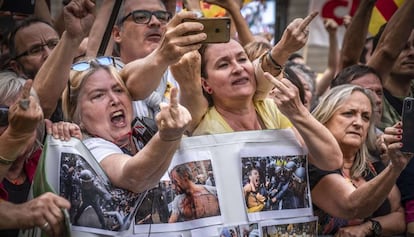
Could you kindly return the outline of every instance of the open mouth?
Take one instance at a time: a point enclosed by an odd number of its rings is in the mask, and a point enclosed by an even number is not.
[[[111,121],[114,126],[118,127],[122,127],[126,125],[125,115],[123,111],[120,110],[115,112],[111,115]]]
[[[249,79],[246,77],[242,77],[244,78],[240,78],[236,80],[232,81],[232,85],[242,85],[247,83],[248,81],[249,83]]]

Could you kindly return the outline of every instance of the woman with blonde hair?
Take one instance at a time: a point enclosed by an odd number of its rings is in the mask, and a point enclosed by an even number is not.
[[[387,236],[401,234],[405,232],[404,211],[400,203],[400,193],[395,183],[399,175],[410,160],[412,155],[403,155],[400,151],[402,129],[400,123],[386,129],[384,137],[386,142],[385,147],[392,162],[385,168],[381,162],[373,162],[367,147],[376,142],[375,127],[374,103],[370,91],[361,87],[353,85],[341,85],[330,90],[311,114],[329,129],[337,141],[343,154],[343,164],[341,168],[333,171],[324,171],[310,164],[309,170],[311,193],[315,213],[319,218],[319,234],[327,235],[351,233],[361,236]]]

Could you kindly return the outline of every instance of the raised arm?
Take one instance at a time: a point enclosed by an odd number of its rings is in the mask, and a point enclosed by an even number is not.
[[[329,42],[328,61],[328,65],[320,78],[316,82],[316,90],[315,92],[317,97],[321,96],[328,88],[335,75],[338,65],[338,57],[339,57],[337,37],[337,32],[338,24],[332,19],[325,19],[324,22],[325,29],[327,30],[329,37]]]
[[[372,55],[367,64],[369,66],[375,69],[379,74],[383,80],[383,85],[387,83],[387,76],[390,72],[395,61],[404,47],[414,27],[414,22],[412,17],[414,10],[414,1],[405,1],[398,9],[387,23],[375,50]]]
[[[227,10],[227,11],[230,15],[232,19],[237,32],[238,39],[241,45],[244,46],[250,42],[254,41],[255,40],[253,35],[251,32],[247,23],[243,17],[240,10],[240,6],[237,0],[206,0],[204,1],[208,3],[217,5]]]
[[[383,202],[388,196],[391,191],[395,186],[396,181],[402,171],[411,159],[414,154],[404,154],[398,150],[402,147],[401,138],[401,127],[394,126],[385,129],[385,141],[387,145],[387,153],[391,160],[388,166],[377,176],[368,182],[361,185],[356,189],[351,183],[347,181],[339,174],[330,174],[321,179],[312,191],[312,200],[317,206],[334,216],[348,219],[361,218],[365,218],[371,215]]]
[[[132,157],[122,154],[116,154],[110,155],[102,160],[101,164],[115,186],[127,189],[134,192],[142,192],[154,187],[158,182],[167,169],[175,152],[179,145],[183,134],[191,120],[191,116],[187,109],[178,104],[178,89],[172,88],[171,93],[170,104],[161,103],[161,111],[156,117],[157,125],[159,130],[145,147]]]
[[[194,32],[201,32],[203,25],[197,22],[181,22],[186,18],[196,18],[196,14],[192,12],[180,12],[174,16],[167,26],[167,30],[159,47],[157,47],[154,51],[144,58],[135,60],[127,64],[120,73],[125,82],[129,91],[132,96],[133,100],[137,100],[146,98],[153,91],[157,88],[162,76],[169,66],[179,61],[182,56],[186,53],[194,50],[198,50],[201,46],[201,42],[206,38],[206,33],[200,33],[194,34]],[[188,35],[189,32],[193,32],[192,34]]]
[[[43,114],[39,105],[37,98],[30,94],[30,90],[32,85],[32,80],[27,80],[23,88],[23,92],[21,98],[18,99],[16,103],[9,107],[8,118],[9,124],[0,137],[0,183],[12,164],[21,154],[27,148],[27,144],[35,135],[36,129],[43,118]]]
[[[308,149],[309,158],[309,162],[321,169],[326,170],[331,170],[338,169],[342,164],[342,153],[336,140],[330,131],[322,124],[313,117],[309,111],[300,100],[298,90],[296,86],[286,78],[278,79],[274,78],[270,73],[265,73],[265,77],[274,85],[274,89],[271,91],[270,95],[279,109],[291,122],[293,124],[296,135],[300,143]]]
[[[87,47],[86,54],[87,57],[96,57],[103,38],[104,33],[108,24],[110,16],[111,16],[112,10],[116,2],[117,1],[111,0],[103,0],[97,12],[95,21],[94,22],[89,34]],[[112,55],[113,45],[113,38],[111,33],[109,42],[104,55]]]
[[[303,19],[299,18],[295,19],[288,25],[283,34],[281,39],[269,52],[264,54],[258,59],[254,61],[256,71],[255,71],[257,83],[257,87],[255,96],[255,100],[260,100],[266,98],[274,85],[266,79],[264,77],[264,72],[268,72],[275,76],[281,74],[282,69],[289,56],[303,47],[307,42],[309,30],[308,31],[308,26],[318,13],[314,12]]]
[[[89,31],[94,19],[92,12],[94,7],[94,4],[92,0],[72,0],[64,9],[65,25],[66,29],[63,33],[61,38],[58,44],[44,63],[36,75],[33,85],[38,94],[40,102],[45,118],[49,118],[55,109],[58,101],[65,87],[66,87],[72,62],[77,49],[84,37],[88,35]]]
[[[171,66],[170,69],[174,77],[179,84],[180,88],[180,103],[189,110],[192,117],[192,121],[188,127],[188,132],[190,136],[191,133],[196,127],[201,120],[203,116],[206,112],[208,108],[208,103],[205,97],[204,98],[201,82],[201,57],[198,51],[193,51],[184,55],[179,62]]]
[[[360,56],[363,50],[366,37],[368,32],[368,28],[371,17],[376,0],[368,0],[366,1],[360,1],[357,9],[353,17],[351,22],[347,28],[344,37],[341,52],[340,54],[339,71],[351,65],[358,64]]]

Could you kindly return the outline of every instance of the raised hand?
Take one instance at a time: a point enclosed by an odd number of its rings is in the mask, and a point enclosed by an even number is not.
[[[194,50],[198,50],[201,46],[201,42],[207,38],[206,34],[201,32],[203,29],[203,24],[196,22],[183,22],[184,19],[196,19],[196,14],[192,12],[180,12],[172,18],[170,22],[168,23],[166,32],[159,47],[154,51],[161,54],[161,58],[169,65],[173,64],[179,61],[182,56],[186,53]]]
[[[290,119],[296,115],[300,115],[300,111],[306,110],[306,107],[302,103],[300,99],[299,92],[298,88],[291,82],[287,78],[283,78],[279,80],[272,76],[270,73],[266,72],[264,75],[268,80],[274,84],[274,89],[270,92],[270,96],[274,101],[282,113]]]
[[[178,91],[176,87],[171,89],[170,103],[169,104],[162,102],[160,106],[161,111],[157,114],[156,119],[157,125],[159,129],[159,135],[162,140],[167,141],[175,141],[179,140],[182,136],[188,125],[191,121],[191,116],[189,112],[185,107],[181,106],[178,102]]]
[[[393,166],[400,170],[400,171],[404,169],[414,154],[412,153],[404,153],[399,150],[402,146],[402,141],[401,143],[403,132],[402,128],[402,124],[401,122],[397,122],[394,126],[385,128],[383,137],[386,145],[386,153],[391,162]]]
[[[95,5],[95,1],[89,0],[72,0],[69,4],[64,7],[64,13],[65,29],[67,33],[72,36],[70,37],[84,39],[82,38],[87,37],[94,21],[95,17],[93,13]]]
[[[170,70],[176,80],[180,84],[180,88],[189,84],[195,84],[201,87],[201,79],[200,81],[201,73],[201,56],[198,51],[194,50],[194,51],[184,54],[180,61],[175,64],[170,66]]]
[[[303,47],[306,43],[308,39],[309,31],[308,26],[312,21],[318,14],[318,12],[313,12],[303,19],[299,18],[294,19],[287,27],[284,32],[280,41],[282,49],[290,53],[296,52]]]
[[[15,104],[11,105],[9,109],[9,127],[10,131],[14,134],[18,136],[28,135],[28,134],[32,135],[35,131],[39,123],[43,118],[43,113],[39,103],[38,99],[35,94],[30,94],[31,89],[33,81],[31,80],[27,80],[24,85],[22,90],[22,94]]]
[[[47,134],[52,135],[55,139],[59,139],[63,141],[69,141],[71,137],[75,137],[79,139],[82,139],[82,134],[80,128],[77,124],[63,121],[55,123],[52,123],[52,121],[45,119]]]
[[[337,22],[331,18],[325,18],[323,22],[324,24],[324,26],[327,32],[331,34],[332,33],[336,33],[338,26]]]

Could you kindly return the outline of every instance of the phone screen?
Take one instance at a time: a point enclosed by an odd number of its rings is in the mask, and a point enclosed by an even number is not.
[[[402,117],[403,129],[403,133],[402,140],[403,146],[400,151],[407,152],[413,152],[414,154],[414,98],[410,97],[408,97],[404,99],[403,106]]]

